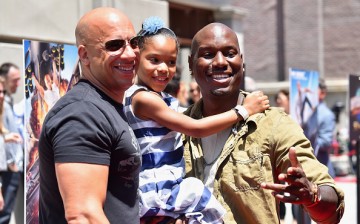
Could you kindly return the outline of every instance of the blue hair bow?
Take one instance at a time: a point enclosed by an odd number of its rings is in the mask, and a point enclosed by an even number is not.
[[[164,24],[163,20],[159,17],[152,16],[144,20],[143,24],[142,25],[142,29],[139,34],[141,36],[147,35],[150,34],[156,34],[160,29],[164,28]]]

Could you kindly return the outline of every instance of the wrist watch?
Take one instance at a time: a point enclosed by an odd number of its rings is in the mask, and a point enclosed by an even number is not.
[[[248,112],[245,108],[244,106],[238,105],[237,104],[234,109],[237,114],[237,115],[242,117],[244,121],[249,117],[249,113]]]

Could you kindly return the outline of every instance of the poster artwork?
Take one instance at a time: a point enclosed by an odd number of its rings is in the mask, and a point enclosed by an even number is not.
[[[304,70],[298,69],[290,68],[289,72],[290,90],[290,114],[293,119],[302,127],[303,127],[316,108],[318,104],[318,93],[319,75],[317,71]]]
[[[26,221],[27,224],[38,224],[39,207],[39,173],[38,150],[38,141],[45,116],[59,98],[63,96],[80,78],[80,73],[78,63],[77,48],[73,45],[54,43],[41,42],[32,40],[23,40],[24,54],[25,82],[25,113],[24,117],[25,123],[25,133],[24,131],[25,147],[26,181],[25,179]]]

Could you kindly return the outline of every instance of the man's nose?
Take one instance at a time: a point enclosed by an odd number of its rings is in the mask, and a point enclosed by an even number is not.
[[[125,47],[124,51],[122,55],[126,56],[128,58],[135,59],[137,56],[137,54],[139,50],[138,48],[134,49],[132,48],[130,44],[126,44]]]
[[[222,53],[222,52],[219,51],[215,56],[213,64],[214,64],[214,66],[222,67],[227,65],[227,61],[225,57]]]

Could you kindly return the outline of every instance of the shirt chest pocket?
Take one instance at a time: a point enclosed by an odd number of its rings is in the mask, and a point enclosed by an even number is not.
[[[249,151],[241,151],[233,152],[230,156],[228,163],[225,165],[223,174],[227,176],[226,178],[229,180],[228,184],[232,187],[234,191],[244,191],[255,190],[260,188],[260,183],[267,181],[272,181],[271,167],[270,162],[269,155],[263,153],[255,148]]]

